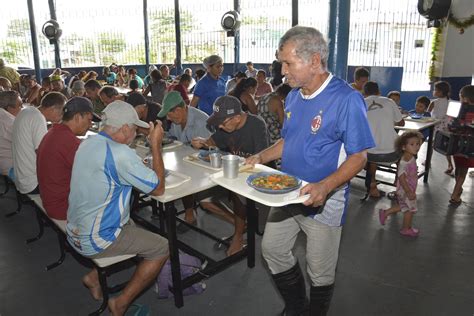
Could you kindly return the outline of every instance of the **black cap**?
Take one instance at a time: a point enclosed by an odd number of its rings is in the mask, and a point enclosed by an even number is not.
[[[91,102],[88,98],[82,97],[74,97],[67,101],[67,102],[64,107],[64,113],[70,113],[74,114],[79,113],[93,112],[93,106]]]
[[[131,93],[127,98],[126,102],[130,104],[134,107],[138,106],[139,105],[146,105],[146,98],[140,93],[139,93],[133,92],[135,93]]]
[[[219,127],[227,118],[232,117],[241,113],[242,109],[241,102],[236,97],[227,95],[217,98],[213,105],[213,111],[212,115],[208,119],[206,124],[210,127]]]

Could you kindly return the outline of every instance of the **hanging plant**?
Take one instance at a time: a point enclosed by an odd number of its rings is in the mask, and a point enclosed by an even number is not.
[[[433,82],[437,74],[436,67],[436,62],[438,58],[439,46],[441,41],[442,27],[441,25],[440,27],[436,28],[434,28],[434,33],[432,39],[431,51],[431,55],[429,71],[429,76],[430,82]]]
[[[462,34],[464,33],[465,29],[473,25],[474,23],[474,14],[473,14],[468,18],[461,21],[461,20],[458,19],[451,14],[448,16],[448,20],[450,24],[459,29],[459,33]]]

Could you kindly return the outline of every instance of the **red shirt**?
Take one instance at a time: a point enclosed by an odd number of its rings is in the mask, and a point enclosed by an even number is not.
[[[40,190],[40,194],[44,207],[51,218],[62,220],[66,220],[68,205],[68,198],[70,190],[70,184],[72,168],[76,152],[80,144],[80,140],[76,136],[69,127],[63,124],[54,124],[49,130],[42,140],[37,151],[37,174]]]
[[[176,84],[171,87],[171,91],[178,91],[181,95],[185,103],[185,104],[189,104],[190,100],[185,87],[184,86],[180,84]]]

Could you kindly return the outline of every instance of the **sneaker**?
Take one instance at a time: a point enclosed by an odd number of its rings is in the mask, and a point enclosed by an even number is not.
[[[381,225],[385,225],[386,218],[385,214],[385,210],[383,209],[379,209],[379,221]]]
[[[416,228],[416,232],[414,229],[410,228],[408,229],[402,229],[400,230],[400,234],[404,236],[415,237],[417,237],[419,233],[419,232]]]

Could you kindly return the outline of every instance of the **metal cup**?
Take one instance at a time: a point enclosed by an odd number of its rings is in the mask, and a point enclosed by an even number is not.
[[[238,169],[240,160],[238,155],[226,155],[222,157],[223,165],[223,174],[224,178],[228,178],[230,179],[237,178],[238,174]]]
[[[210,160],[210,164],[212,168],[221,168],[222,164],[222,155],[219,153],[211,153],[209,156]]]

